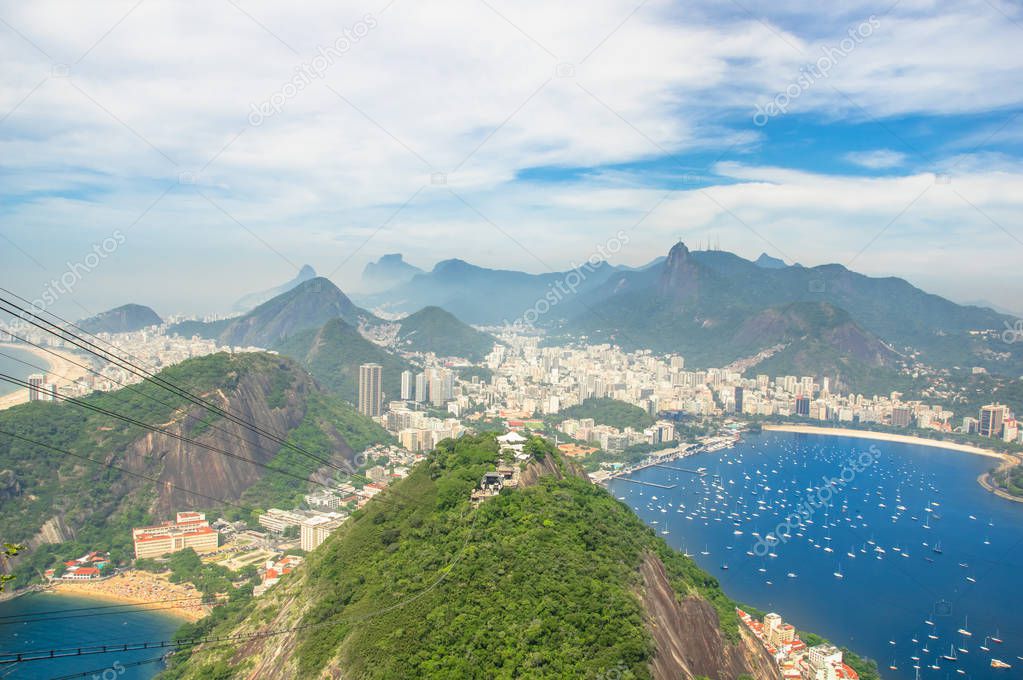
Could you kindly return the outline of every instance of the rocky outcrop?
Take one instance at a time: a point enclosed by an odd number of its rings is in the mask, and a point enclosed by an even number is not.
[[[160,470],[153,508],[163,514],[183,509],[209,506],[209,498],[236,499],[267,472],[265,468],[247,461],[267,465],[281,449],[279,444],[234,422],[208,413],[201,407],[193,407],[164,428],[172,432],[195,438],[198,442],[233,455],[227,456],[163,434],[150,432],[130,446],[126,461],[130,470],[151,474],[154,469]],[[257,423],[262,430],[285,437],[304,420],[308,393],[316,389],[309,377],[296,369],[293,363],[282,360],[276,370],[287,372],[292,384],[281,398],[270,404],[274,376],[265,371],[243,373],[230,393],[219,391],[201,396],[248,423]],[[349,462],[354,452],[338,431],[330,428],[327,434],[333,441],[332,451],[334,463]],[[308,467],[289,471],[304,475],[316,472],[316,463],[310,459]],[[202,419],[208,420],[212,425],[202,426]],[[202,428],[201,433],[191,434],[198,428]]]
[[[44,544],[56,544],[71,540],[75,538],[75,533],[73,529],[69,527],[61,515],[56,515],[44,523],[37,534],[28,542],[29,548],[33,549]]]
[[[520,485],[525,486],[535,485],[542,476],[551,476],[557,479],[561,479],[571,476],[589,479],[584,470],[571,461],[566,459],[557,460],[549,455],[540,460],[531,459],[520,475]]]
[[[5,469],[0,472],[0,501],[8,500],[16,497],[20,495],[22,491],[21,485],[14,472],[9,469]]]
[[[640,568],[643,586],[641,595],[647,626],[654,640],[656,649],[651,668],[654,678],[660,680],[690,679],[703,676],[716,680],[732,680],[743,674],[748,674],[758,680],[781,680],[780,672],[764,649],[745,633],[740,643],[732,644],[723,637],[716,612],[710,603],[696,596],[678,598],[668,579],[664,566],[658,557],[648,553],[644,558]]]

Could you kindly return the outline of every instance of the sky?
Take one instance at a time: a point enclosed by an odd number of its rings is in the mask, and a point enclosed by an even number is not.
[[[0,285],[30,299],[46,298],[51,310],[77,319],[126,302],[148,304],[162,315],[219,312],[243,295],[287,281],[307,262],[347,291],[357,291],[364,264],[393,251],[423,269],[454,256],[482,266],[536,272],[568,269],[621,240],[611,262],[637,266],[665,253],[680,238],[695,249],[711,243],[753,260],[762,252],[808,266],[836,262],[871,276],[896,276],[959,302],[980,301],[1023,312],[1023,6],[1001,0],[799,2],[598,0],[586,3],[521,0],[306,2],[129,0],[98,3],[0,0]]]

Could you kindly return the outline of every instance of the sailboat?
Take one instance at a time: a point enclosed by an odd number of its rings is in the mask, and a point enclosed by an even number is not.
[[[841,570],[841,567],[840,562],[837,569],[833,574],[834,576],[839,579],[843,579],[844,575]]]
[[[942,554],[943,552],[940,540],[938,540],[932,549],[932,551],[936,554]]]
[[[999,644],[1003,643],[1003,640],[998,637],[1000,633],[998,629],[996,629],[996,633],[995,636],[991,636],[991,641],[992,641]]]
[[[964,626],[956,631],[964,636],[971,637],[973,633],[969,631],[967,626],[968,624],[968,617],[964,617]]]

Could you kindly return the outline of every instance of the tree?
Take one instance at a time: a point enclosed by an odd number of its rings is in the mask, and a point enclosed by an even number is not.
[[[0,553],[0,564],[6,572],[7,563],[10,558],[18,555],[21,551],[25,550],[25,546],[20,544],[8,543],[3,543],[3,549]],[[13,575],[5,573],[0,576],[0,592],[3,592],[7,582],[15,578]]]

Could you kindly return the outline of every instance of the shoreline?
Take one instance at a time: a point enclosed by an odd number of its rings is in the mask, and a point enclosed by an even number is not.
[[[56,348],[48,348],[53,354],[31,345],[20,343],[0,343],[0,350],[11,349],[22,351],[33,355],[36,359],[32,363],[43,363],[48,367],[46,372],[51,381],[60,387],[68,385],[72,381],[78,380],[88,375],[88,371],[72,362],[74,359],[82,363],[78,358],[63,350]],[[0,411],[25,403],[29,402],[29,392],[27,388],[20,388],[13,392],[0,396]]]
[[[1023,503],[1023,497],[1015,496],[996,486],[992,483],[990,471],[983,473],[977,477],[977,482],[988,491],[1004,499],[1019,503]],[[997,468],[996,472],[1001,473],[1021,463],[1020,458],[1013,456],[1006,460]]]
[[[913,444],[956,451],[998,459],[1005,461],[1014,459],[1013,456],[974,446],[910,435],[903,435],[865,430],[824,427],[805,425],[785,425],[763,424],[762,431],[773,431],[869,439],[897,443]]]
[[[57,582],[41,591],[54,596],[73,596],[90,598],[114,604],[133,605],[153,605],[149,607],[141,607],[136,611],[159,612],[190,622],[198,621],[208,614],[208,607],[199,603],[201,595],[192,585],[170,583],[166,578],[156,575],[134,571],[99,580],[72,582]],[[178,598],[197,598],[183,601]],[[164,600],[179,600],[174,602],[164,602]],[[126,613],[134,610],[126,609]]]

